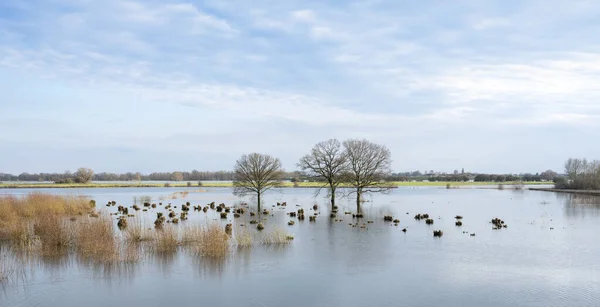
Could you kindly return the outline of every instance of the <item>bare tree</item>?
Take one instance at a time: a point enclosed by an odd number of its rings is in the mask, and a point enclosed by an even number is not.
[[[74,175],[75,177],[75,181],[79,183],[86,183],[92,180],[93,174],[94,174],[93,170],[89,168],[85,168],[81,167],[76,171]]]
[[[280,160],[269,155],[256,153],[252,153],[247,155],[243,155],[236,162],[234,169],[234,179],[233,183],[234,189],[234,194],[242,196],[252,193],[256,193],[258,206],[258,211],[260,211],[261,201],[261,194],[269,189],[280,185],[283,175],[283,171]]]
[[[174,173],[172,174],[170,179],[174,181],[182,181],[183,179],[183,174],[181,172],[177,171],[176,172],[172,172]]]
[[[391,173],[391,152],[385,146],[376,144],[366,140],[351,139],[343,142],[348,161],[348,169],[345,175],[345,179],[353,189],[353,193],[356,193],[357,212],[360,212],[360,208],[361,198],[364,193],[375,192],[387,192],[393,187],[383,182],[383,179]]]
[[[347,165],[347,157],[340,143],[337,139],[331,139],[319,143],[314,146],[310,154],[301,158],[298,166],[302,171],[306,172],[308,176],[319,179],[326,180],[324,186],[318,189],[317,192],[318,194],[323,187],[327,187],[330,194],[331,205],[332,211],[335,205],[335,198],[336,190],[343,180],[343,173]]]

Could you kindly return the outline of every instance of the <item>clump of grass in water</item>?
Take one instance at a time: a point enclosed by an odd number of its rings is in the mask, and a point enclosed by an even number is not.
[[[128,226],[124,232],[124,238],[127,243],[138,243],[152,240],[152,237],[146,228],[143,227],[141,221],[137,219],[132,219]]]
[[[154,248],[156,252],[163,253],[173,253],[177,251],[179,246],[178,232],[174,227],[168,226],[161,229],[156,230],[154,233]]]
[[[42,257],[49,258],[62,257],[68,255],[68,250],[71,245],[72,239],[72,228],[67,226],[61,216],[53,215],[49,215],[47,216],[42,216],[37,219],[34,224],[34,233],[39,240],[40,244],[40,248],[39,252]]]
[[[263,235],[261,239],[261,243],[264,244],[288,244],[294,238],[288,233],[280,229],[276,229],[272,231]]]
[[[235,238],[238,247],[251,247],[254,243],[254,238],[251,233],[244,229],[240,228],[237,228],[235,232]]]
[[[189,247],[199,256],[217,258],[226,256],[229,251],[229,237],[224,229],[217,223],[202,227],[197,226],[185,228],[182,241],[183,244]]]
[[[89,218],[77,225],[75,237],[77,255],[80,259],[97,263],[102,262],[113,262],[119,260],[119,254],[113,221],[109,218],[104,216],[97,218]]]

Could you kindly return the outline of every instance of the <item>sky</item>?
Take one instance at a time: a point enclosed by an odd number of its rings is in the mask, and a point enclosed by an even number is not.
[[[395,172],[420,170],[510,173],[539,172],[549,169],[562,171],[564,161],[570,157],[600,158],[600,2],[589,0],[490,1],[304,0],[206,0],[202,1],[154,0],[0,0],[0,173],[59,172],[84,167],[106,172],[195,170],[230,170],[242,153],[259,152],[280,158],[286,171],[296,170],[296,162],[321,140],[363,138],[390,148]]]

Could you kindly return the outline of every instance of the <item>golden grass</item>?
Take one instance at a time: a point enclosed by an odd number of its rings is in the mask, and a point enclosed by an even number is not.
[[[197,226],[193,227],[186,227],[184,230],[182,242],[184,245],[188,246],[197,254],[201,256],[214,258],[223,257],[227,255],[229,251],[229,237],[222,226],[219,224],[215,223],[204,227]]]
[[[272,231],[261,236],[261,243],[264,244],[288,244],[294,238],[290,234],[283,230],[279,229],[276,229]]]
[[[244,248],[253,246],[254,242],[254,238],[252,234],[244,228],[237,228],[235,232],[235,239],[238,247],[242,247]]]
[[[44,216],[40,216],[34,223],[34,233],[39,240],[40,244],[40,249],[39,251],[41,256],[50,258],[66,256],[68,254],[72,239],[72,235],[71,228],[66,223],[62,217],[55,215],[48,215]]]
[[[166,226],[158,229],[154,232],[153,244],[154,242],[154,251],[161,253],[168,253],[173,252],[173,253],[177,251],[179,246],[178,232],[174,227],[170,226]]]
[[[53,195],[35,192],[22,197],[18,197],[10,195],[4,195],[0,196],[0,240],[5,240],[17,237],[22,239],[25,237],[19,237],[19,232],[24,230],[18,225],[27,225],[33,221],[52,216],[62,217],[63,216],[71,216],[90,212],[96,204],[84,197]],[[18,233],[12,234],[13,230]]]
[[[138,243],[147,241],[151,241],[153,238],[149,230],[143,226],[142,222],[136,218],[129,221],[127,227],[124,231],[124,238],[127,243]]]
[[[113,222],[109,217],[101,216],[98,218],[88,218],[79,223],[75,232],[75,239],[77,256],[86,261],[99,262],[113,262],[119,260],[119,251]]]

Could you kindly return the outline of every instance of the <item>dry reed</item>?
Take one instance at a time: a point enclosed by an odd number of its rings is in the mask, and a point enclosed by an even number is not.
[[[235,232],[235,237],[237,244],[238,247],[244,247],[242,248],[251,247],[254,243],[254,238],[252,234],[250,232],[243,228],[237,228]]]
[[[103,216],[96,218],[89,218],[78,224],[75,233],[75,238],[77,255],[83,260],[95,262],[113,262],[119,260],[119,251],[115,234],[114,223],[110,218]]]
[[[229,251],[229,237],[223,228],[219,224],[215,223],[204,227],[189,227],[185,228],[182,242],[187,246],[188,246],[198,255],[206,257],[213,257],[211,258],[223,257],[227,255]]]
[[[143,227],[142,223],[138,218],[130,220],[128,225],[124,232],[124,238],[127,243],[136,243],[148,241],[152,240],[152,236],[149,232],[147,228]]]
[[[177,251],[179,246],[178,232],[174,227],[170,226],[166,226],[161,229],[157,229],[154,233],[154,251],[161,253],[173,253]]]
[[[272,231],[263,235],[262,234],[261,243],[264,244],[288,244],[294,238],[290,234],[283,230],[279,229],[276,229]]]

